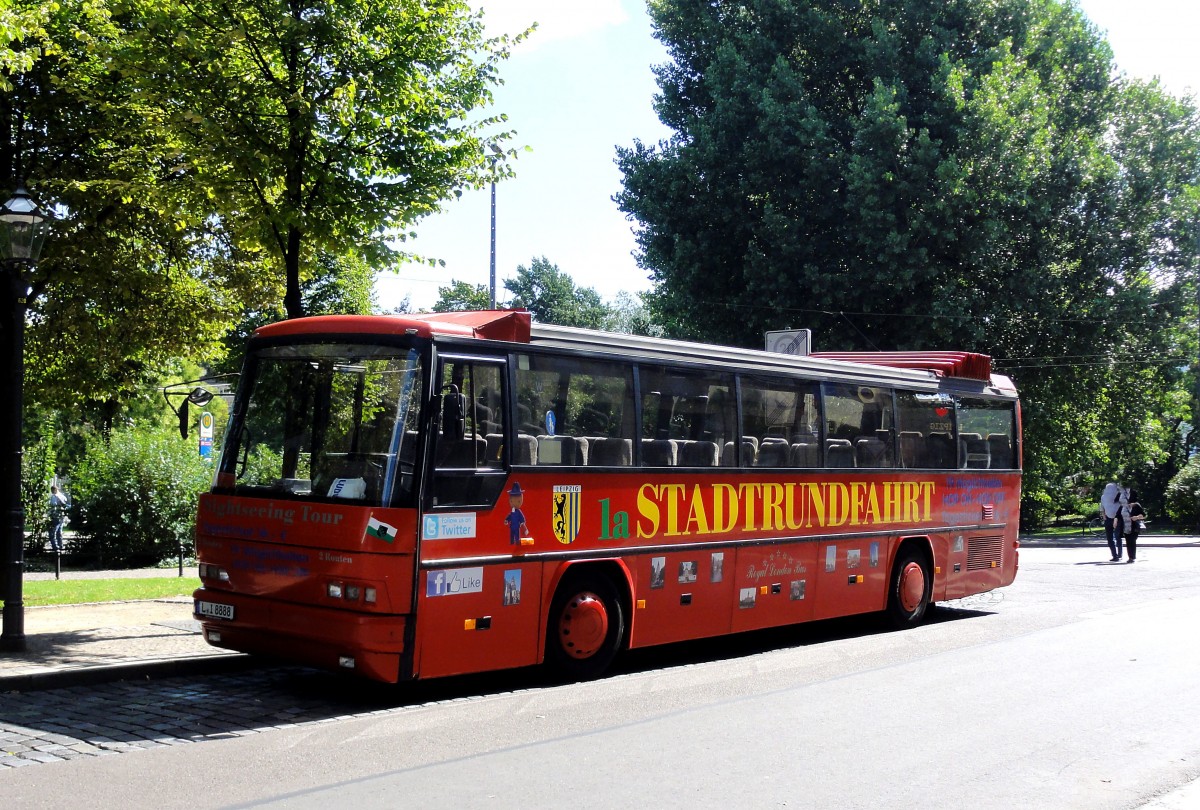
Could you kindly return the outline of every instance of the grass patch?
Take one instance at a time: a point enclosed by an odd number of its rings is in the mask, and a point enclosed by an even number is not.
[[[197,578],[175,576],[148,578],[37,580],[26,580],[23,585],[23,598],[26,606],[37,606],[71,604],[80,604],[190,596],[199,585]]]

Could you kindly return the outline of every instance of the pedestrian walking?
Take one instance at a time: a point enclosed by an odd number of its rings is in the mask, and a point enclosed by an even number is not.
[[[1103,514],[1105,535],[1111,554],[1111,562],[1119,561],[1122,555],[1123,533],[1120,523],[1120,514],[1125,497],[1122,488],[1115,482],[1110,482],[1105,485],[1100,501],[1100,506]]]
[[[67,516],[68,502],[64,494],[60,492],[56,485],[52,485],[48,503],[49,532],[51,546],[54,552],[59,553],[63,552],[63,527]]]
[[[1122,510],[1124,521],[1126,554],[1128,563],[1134,562],[1136,558],[1136,544],[1140,533],[1145,527],[1145,512],[1140,503],[1137,491],[1131,489],[1128,493],[1126,506]]]

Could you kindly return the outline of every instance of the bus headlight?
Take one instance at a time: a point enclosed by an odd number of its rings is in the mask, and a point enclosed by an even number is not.
[[[198,563],[198,574],[201,579],[213,579],[222,582],[229,582],[230,578],[227,570],[216,565],[204,563]]]

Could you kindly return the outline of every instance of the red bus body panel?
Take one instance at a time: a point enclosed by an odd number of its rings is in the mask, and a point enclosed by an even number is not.
[[[429,515],[457,526],[449,536],[427,536],[421,542],[418,601],[417,670],[422,677],[536,663],[541,660],[548,606],[565,567],[604,564],[621,571],[629,597],[629,647],[639,647],[884,609],[894,555],[902,539],[915,538],[930,550],[935,567],[934,599],[947,599],[1008,585],[1016,575],[1015,543],[1019,496],[1019,473],[925,473],[770,475],[767,471],[665,474],[659,470],[609,473],[531,470],[514,471],[509,480],[521,484],[531,545],[511,546],[505,499],[489,511]],[[564,509],[575,523],[563,529]]]
[[[505,497],[492,510],[430,513],[419,522],[415,511],[204,495],[200,504],[199,545],[202,560],[228,570],[231,585],[207,580],[195,599],[233,605],[233,622],[199,616],[206,630],[220,633],[220,646],[296,659],[327,668],[337,667],[340,655],[356,658],[355,670],[380,679],[439,676],[536,664],[543,658],[548,607],[563,572],[571,566],[603,564],[620,573],[628,598],[629,647],[640,647],[885,609],[891,566],[901,541],[913,537],[930,551],[935,568],[933,599],[950,599],[1007,585],[1015,578],[1019,473],[986,471],[772,474],[767,470],[664,473],[658,469],[607,473],[527,469],[509,476],[523,488],[528,545],[511,545]],[[376,588],[376,605],[330,598],[324,589],[330,581]],[[395,539],[386,543],[365,531],[370,517],[395,526]],[[411,656],[411,673],[400,666],[405,652]],[[404,647],[408,630],[415,631],[413,649]]]

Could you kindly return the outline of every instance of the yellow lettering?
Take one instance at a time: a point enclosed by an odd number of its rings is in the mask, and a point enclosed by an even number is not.
[[[649,538],[658,535],[660,521],[660,509],[657,500],[659,496],[658,488],[651,484],[644,484],[639,490],[637,500],[638,509],[640,516],[637,528],[637,537],[642,538]],[[649,528],[644,528],[643,519],[649,522]],[[652,497],[647,495],[647,490],[651,493]]]
[[[866,515],[868,523],[879,524],[881,519],[877,488],[872,482],[867,491]]]
[[[884,484],[882,517],[882,521],[886,523],[896,522],[902,519],[900,504],[900,497],[903,484],[900,482],[888,482]]]
[[[713,531],[720,533],[726,533],[731,532],[739,514],[739,503],[736,490],[731,484],[715,484],[713,488],[714,500],[714,518]]]
[[[667,509],[666,536],[677,536],[683,533],[679,530],[680,500],[684,493],[684,484],[665,484],[660,487],[660,494],[667,499]]]
[[[917,504],[917,500],[919,496],[920,484],[913,482],[905,482],[903,486],[904,490],[904,522],[913,523],[919,522],[919,508]]]
[[[828,526],[839,526],[845,524],[849,518],[850,494],[847,486],[839,482],[831,482],[828,486],[827,494],[828,504]]]
[[[859,525],[864,509],[864,494],[866,487],[865,482],[852,482],[850,486],[850,494],[849,525]]]
[[[826,507],[827,501],[823,488],[823,484],[810,483],[807,486],[812,503],[812,508],[810,512],[809,526],[812,526],[811,517],[815,513],[818,526],[826,526],[827,511]]]
[[[920,519],[925,521],[930,520],[932,516],[931,507],[931,499],[935,486],[933,481],[927,481],[920,484],[924,497],[924,510],[923,515]]]
[[[785,507],[784,514],[787,528],[793,531],[802,528],[804,521],[802,516],[799,520],[796,516],[796,485],[792,482],[785,485]]]
[[[738,488],[739,495],[745,505],[746,512],[744,526],[745,531],[753,531],[757,529],[756,514],[757,505],[756,500],[756,495],[761,494],[763,484],[750,483],[748,484],[740,484]]]
[[[699,485],[695,485],[692,493],[689,513],[685,533],[710,534],[709,525],[704,503]]]
[[[782,485],[775,483],[768,483],[763,485],[763,530],[783,529],[783,512],[782,505],[784,494]]]

